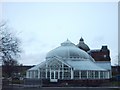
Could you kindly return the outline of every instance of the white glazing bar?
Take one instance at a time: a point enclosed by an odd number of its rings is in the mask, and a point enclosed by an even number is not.
[[[58,71],[58,79],[60,79],[60,68]]]
[[[105,74],[103,70],[103,80],[105,78]]]
[[[73,79],[73,71],[71,67],[71,79]]]
[[[36,75],[36,71],[34,69],[34,78],[37,78],[35,77]]]
[[[29,74],[30,74],[28,70],[27,73],[27,77],[25,78],[29,78]]]
[[[26,78],[28,78],[28,72],[30,71],[27,71],[26,74]]]
[[[54,78],[55,80],[56,73],[54,70]]]
[[[79,71],[79,79],[81,79],[81,71]]]
[[[98,74],[99,80],[100,78],[100,72],[99,70]]]
[[[47,78],[47,67],[46,70],[46,74],[45,72],[46,76],[46,80]]]
[[[95,80],[95,71],[93,71],[93,77]]]
[[[47,70],[48,72],[47,67],[47,62],[46,65],[46,80],[47,78]]]

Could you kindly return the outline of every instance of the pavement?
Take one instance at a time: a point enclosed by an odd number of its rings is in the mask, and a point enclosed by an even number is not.
[[[10,85],[9,87],[7,86],[2,88],[4,89],[1,90],[120,90],[120,87],[42,87],[39,85],[26,85],[12,84],[14,85]]]

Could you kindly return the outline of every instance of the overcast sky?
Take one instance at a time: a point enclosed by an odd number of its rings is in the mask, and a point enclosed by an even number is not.
[[[72,43],[78,44],[80,37],[84,37],[83,38],[85,42],[90,48],[91,49],[100,49],[103,45],[107,45],[110,50],[111,54],[110,55],[112,60],[112,64],[116,64],[117,62],[118,48],[118,7],[117,2],[107,3],[92,3],[94,2],[88,3],[68,3],[70,2],[64,3],[53,3],[55,2],[48,3],[44,3],[40,2],[42,3],[4,3],[3,6],[3,20],[8,22],[9,27],[12,28],[21,41],[21,47],[23,51],[20,58],[19,62],[25,65],[29,65],[38,64],[44,60],[47,53],[49,51],[57,47],[68,38]]]

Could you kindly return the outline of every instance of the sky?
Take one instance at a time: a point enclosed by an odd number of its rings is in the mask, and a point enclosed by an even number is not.
[[[110,50],[110,53],[112,65],[117,64],[118,46],[118,6],[117,2],[71,2],[73,3],[67,2],[30,2],[20,2],[22,3],[14,2],[5,2],[7,3],[2,3],[2,19],[3,21],[7,21],[7,23],[16,35],[21,41],[21,45],[20,46],[22,50],[21,56],[18,61],[24,65],[35,65],[45,60],[46,53],[53,49],[59,46],[60,46],[60,44],[68,39],[75,44],[78,44],[81,37],[83,37],[83,38],[85,42],[90,48],[91,49],[101,49],[102,45],[107,45]]]

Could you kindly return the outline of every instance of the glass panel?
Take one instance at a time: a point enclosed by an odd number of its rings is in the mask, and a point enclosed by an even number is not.
[[[41,69],[41,73],[40,71],[41,75],[40,74],[41,78],[46,78],[46,70],[45,69]]]
[[[81,77],[82,79],[86,79],[87,77],[87,71],[81,71]]]
[[[88,71],[88,78],[92,79],[94,76],[94,71]]]
[[[94,78],[94,71],[91,71],[91,78]]]
[[[54,72],[51,72],[51,79],[54,79]]]
[[[69,72],[64,72],[64,79],[70,79],[71,77],[71,73]]]
[[[47,75],[48,80],[50,77],[50,72],[48,70]]]
[[[52,61],[48,63],[48,67],[54,69],[59,68],[63,65],[62,64],[60,61],[56,60],[52,60]]]
[[[99,76],[97,75],[99,75],[98,71],[95,71],[95,78],[99,78]]]
[[[70,58],[74,58],[72,57],[77,58],[79,57],[79,53],[76,53],[76,52],[72,50],[71,52],[70,50]]]
[[[100,78],[103,78],[103,72],[101,70],[100,74]]]
[[[45,72],[40,73],[42,74],[42,78],[45,78],[46,74]]]
[[[104,78],[107,78],[108,72],[104,72]]]
[[[39,77],[38,76],[38,71],[35,71],[35,78]]]
[[[62,79],[62,72],[60,72],[60,79]]]
[[[58,72],[56,70],[55,75],[55,79],[58,79]]]
[[[75,79],[79,79],[79,71],[74,71],[74,77]]]

